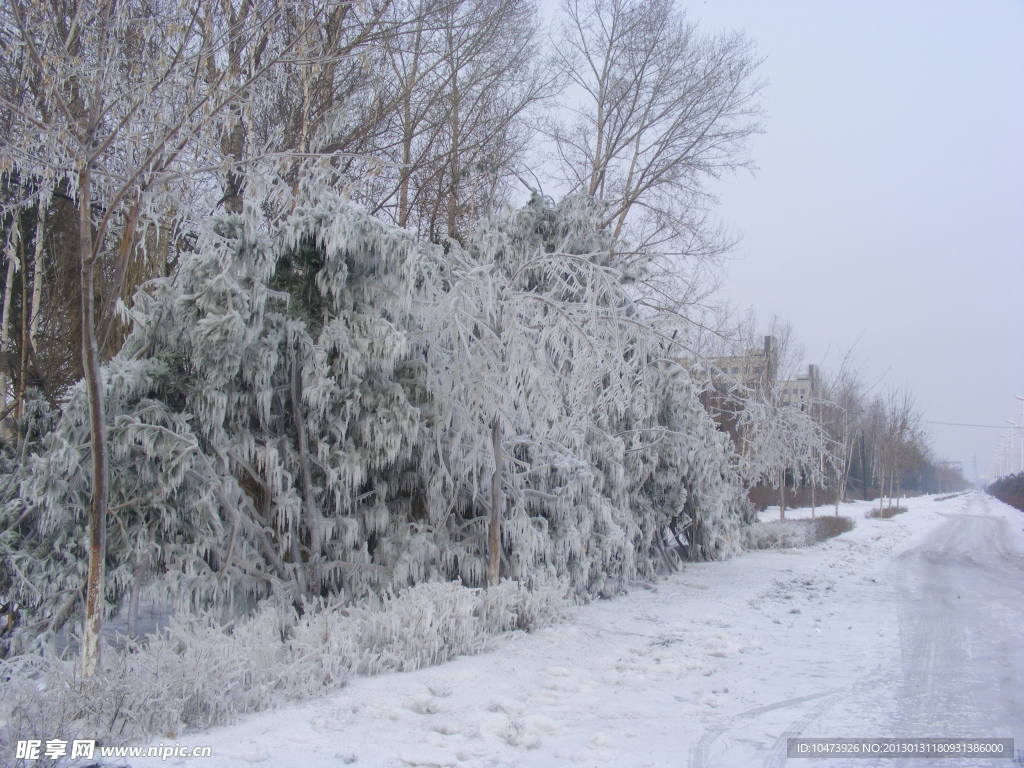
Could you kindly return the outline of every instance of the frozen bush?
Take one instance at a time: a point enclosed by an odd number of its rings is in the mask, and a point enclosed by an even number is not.
[[[353,675],[408,671],[486,649],[495,636],[513,629],[531,630],[557,620],[565,609],[565,588],[557,582],[539,582],[534,589],[508,580],[489,590],[471,589],[455,583],[428,583],[348,607],[325,601],[307,604],[301,615],[290,607],[268,601],[248,617],[223,623],[215,613],[174,617],[163,631],[144,642],[106,649],[103,671],[88,680],[79,676],[76,662],[49,653],[17,656],[0,662],[4,693],[0,711],[0,753],[12,755],[14,742],[44,733],[51,739],[95,738],[102,744],[130,742],[225,724],[244,714],[264,710],[282,702],[322,694],[343,686]]]
[[[808,546],[853,529],[853,520],[845,517],[826,516],[818,518],[762,522],[753,523],[742,530],[742,545],[745,550],[795,548]]]

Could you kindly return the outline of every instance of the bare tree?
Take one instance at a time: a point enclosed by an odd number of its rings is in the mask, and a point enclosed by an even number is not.
[[[466,220],[492,211],[505,199],[508,183],[532,133],[532,112],[553,90],[556,77],[540,68],[536,39],[537,17],[535,3],[521,0],[407,0],[391,10],[405,21],[400,32],[389,37],[383,47],[383,59],[378,76],[381,90],[388,94],[388,114],[381,119],[384,127],[376,157],[383,162],[373,175],[380,181],[369,193],[371,208],[385,213],[401,226],[413,226],[433,240],[462,237]]]
[[[759,129],[757,61],[749,41],[738,33],[712,37],[700,34],[671,0],[563,0],[564,30],[558,51],[575,93],[581,94],[572,123],[554,128],[554,136],[565,179],[572,187],[607,203],[606,222],[618,239],[627,235],[633,250],[662,249],[702,258],[722,251],[726,243],[705,216],[711,197],[705,186],[708,179],[748,164],[742,155],[748,137]]]
[[[835,496],[835,515],[839,516],[839,507],[845,496],[856,445],[860,430],[860,422],[863,416],[863,391],[860,383],[844,363],[839,372],[827,387],[822,408],[822,423],[834,447],[833,481]]]

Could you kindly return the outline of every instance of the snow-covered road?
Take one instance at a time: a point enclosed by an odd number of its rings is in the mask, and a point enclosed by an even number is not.
[[[334,696],[247,718],[239,724],[175,740],[215,748],[213,759],[133,760],[132,766],[385,766],[740,766],[885,765],[885,761],[786,759],[788,737],[1015,737],[1024,748],[1024,650],[1020,641],[1024,604],[1024,515],[980,493],[945,500],[911,499],[908,513],[888,520],[865,519],[866,503],[846,504],[842,513],[857,519],[854,531],[809,549],[750,553],[726,562],[695,564],[651,589],[576,609],[565,624],[500,640],[492,652],[417,672],[357,680]],[[941,765],[985,765],[978,761],[942,760]],[[1010,768],[1013,760],[991,760],[991,764]],[[914,766],[922,761],[898,760],[891,765]]]
[[[969,494],[953,509],[940,508],[941,521],[915,546],[904,551],[888,566],[896,591],[900,639],[899,664],[893,668],[892,684],[863,693],[859,705],[885,713],[878,721],[878,733],[895,736],[1016,737],[1018,749],[1024,749],[1024,554],[1019,533],[1024,517],[987,495]],[[942,765],[1013,765],[1013,760],[943,760]],[[898,765],[931,764],[927,761],[903,760],[875,763]],[[864,766],[863,759],[847,762]]]
[[[902,598],[900,615],[903,673],[900,696],[903,706],[898,724],[902,732],[926,732],[930,730],[967,735],[1016,734],[1024,744],[1024,554],[1010,546],[1007,520],[986,514],[991,503],[987,497],[973,494],[964,513],[953,514],[920,545],[899,558]]]

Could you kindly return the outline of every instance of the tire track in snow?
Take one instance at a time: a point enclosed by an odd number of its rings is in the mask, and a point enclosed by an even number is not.
[[[777,737],[764,762],[764,768],[782,768],[787,761],[788,753],[788,739],[799,737],[807,727],[846,695],[845,691],[831,695],[810,712],[794,721]]]
[[[785,760],[785,739],[797,735],[812,722],[837,702],[846,693],[847,689],[839,688],[779,701],[747,710],[732,716],[719,723],[707,728],[697,743],[691,750],[688,764],[689,768],[711,768],[708,758],[711,746],[724,734],[735,727],[749,723],[761,715],[785,708],[797,706],[814,701],[824,700],[809,713],[793,721],[776,741],[765,765],[782,765]],[[775,750],[780,741],[783,745],[782,762],[773,763]]]

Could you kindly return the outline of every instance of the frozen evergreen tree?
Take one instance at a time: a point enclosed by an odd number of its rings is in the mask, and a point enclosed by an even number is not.
[[[296,599],[328,592],[355,595],[409,582],[401,561],[412,535],[405,514],[393,514],[408,480],[402,470],[417,449],[418,415],[396,373],[410,354],[407,332],[410,296],[406,269],[415,245],[403,231],[384,226],[328,194],[307,205],[300,205],[282,226],[269,235],[254,214],[218,220],[173,277],[152,281],[137,295],[131,313],[133,330],[121,352],[103,369],[112,460],[108,598],[119,599],[134,582],[160,576],[197,601],[226,600],[242,594],[262,596],[276,590]],[[33,519],[41,536],[57,537],[45,593],[73,593],[81,582],[83,509],[87,506],[89,479],[83,469],[88,430],[85,396],[80,386],[73,394],[54,433],[23,478],[22,495],[37,511]]]

